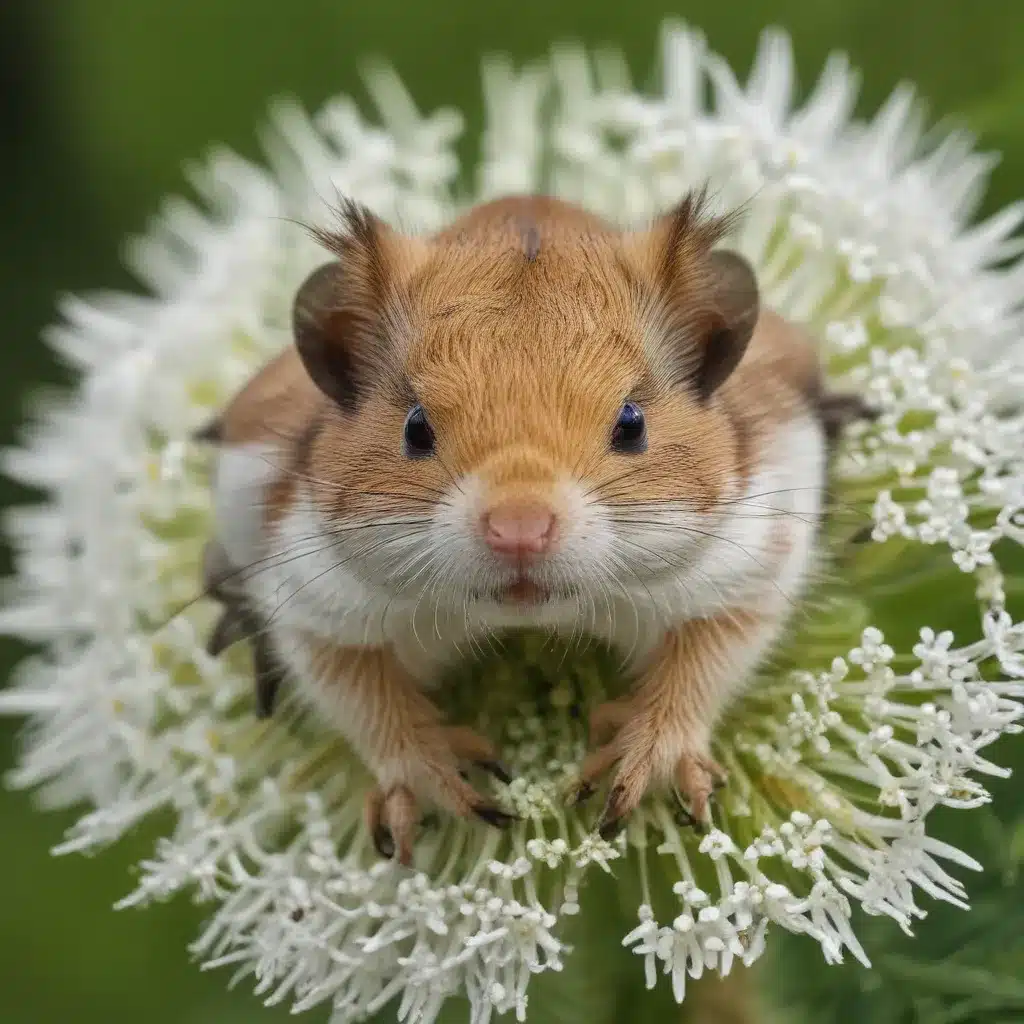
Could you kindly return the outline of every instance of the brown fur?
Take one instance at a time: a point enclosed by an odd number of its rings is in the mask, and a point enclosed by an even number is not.
[[[459,772],[460,759],[494,770],[497,763],[493,745],[466,727],[443,725],[438,710],[386,648],[340,648],[310,637],[314,672],[327,679],[344,679],[349,701],[367,710],[366,720],[361,723],[364,742],[377,748],[369,752],[372,759],[395,759],[416,765],[421,777],[428,780],[434,799],[451,812],[460,815],[475,814],[490,821],[509,817],[479,795]],[[411,789],[397,782],[369,793],[367,811],[371,835],[378,847],[394,844],[395,853],[403,864],[411,862],[412,837],[419,822]]]
[[[591,793],[599,778],[618,766],[600,825],[605,835],[614,832],[623,818],[637,806],[649,787],[661,777],[668,775],[689,802],[689,812],[698,823],[707,820],[709,800],[716,786],[725,781],[725,773],[709,755],[710,729],[729,690],[722,685],[721,666],[728,663],[729,649],[744,645],[747,636],[763,625],[764,618],[756,612],[737,609],[712,619],[690,621],[668,633],[662,645],[628,697],[597,706],[591,720],[592,735],[614,736],[589,754],[581,770],[580,793]]]
[[[490,502],[548,500],[556,474],[570,472],[606,502],[669,500],[711,510],[751,476],[774,429],[819,400],[820,373],[813,341],[769,309],[758,310],[756,290],[740,261],[716,261],[711,252],[729,223],[706,215],[704,197],[695,195],[644,231],[622,232],[584,211],[548,197],[506,199],[478,207],[431,239],[404,238],[363,211],[346,206],[342,232],[319,236],[341,262],[313,277],[296,302],[297,343],[258,374],[224,413],[220,431],[226,443],[279,438],[287,469],[268,501],[268,519],[288,507],[296,474],[306,479],[327,515],[340,519],[430,507],[461,473],[473,470],[484,482]],[[729,649],[764,624],[755,612],[738,610],[712,620],[686,623],[671,632],[630,698],[599,710],[593,727],[614,735],[584,766],[584,788],[618,765],[603,824],[610,829],[638,803],[656,771],[651,751],[659,751],[698,819],[704,817],[711,792],[722,773],[708,755],[710,726],[726,691],[719,667]],[[346,687],[373,724],[375,743],[416,755],[440,802],[461,814],[480,807],[454,768],[458,754],[483,741],[444,737],[428,699],[406,680],[388,653],[324,650],[319,655],[322,671]],[[368,809],[374,829],[386,824],[403,859],[408,857],[413,817],[410,793],[399,788],[373,795]],[[627,398],[643,405],[650,446],[642,460],[610,452],[610,429]],[[436,458],[406,459],[401,442],[404,419],[413,403],[422,403],[436,436]],[[700,376],[716,363],[725,382]]]
[[[673,293],[664,292],[665,244],[673,244],[677,277],[699,291],[681,314],[684,328],[694,331],[694,308],[713,310],[700,262],[719,230],[698,228],[692,206],[683,209],[683,228],[670,219],[645,232],[621,233],[588,213],[551,199],[506,199],[477,208],[433,239],[402,242],[388,234],[386,284],[373,293],[391,295],[379,320],[393,325],[391,374],[405,379],[409,392],[396,401],[396,384],[371,388],[354,416],[331,407],[308,452],[309,475],[332,482],[322,496],[337,516],[366,514],[367,509],[445,487],[458,472],[481,466],[496,495],[528,500],[549,481],[556,466],[571,467],[587,482],[617,494],[613,481],[624,472],[622,460],[608,456],[608,433],[620,406],[630,396],[642,401],[652,441],[642,467],[630,465],[629,496],[634,500],[677,498],[706,509],[719,500],[735,473],[747,476],[770,429],[793,414],[818,385],[815,346],[770,310],[763,310],[741,365],[706,404],[685,387],[668,387],[658,356],[666,302],[683,303],[686,289],[677,282]],[[266,385],[292,407],[271,416],[292,431],[319,405],[315,388],[297,383],[302,370],[293,356],[283,356],[270,374],[285,374],[288,385]],[[425,406],[438,440],[438,459],[419,463],[403,458],[398,442],[411,395]],[[253,393],[252,419],[261,417],[262,388]],[[525,236],[532,238],[533,258],[523,249]],[[505,443],[511,435],[522,441],[513,448]]]
[[[267,495],[265,513],[268,523],[277,521],[290,507],[300,466],[306,463],[309,430],[328,404],[325,396],[315,387],[294,347],[288,347],[257,372],[221,413],[218,424],[219,442],[226,444],[264,443],[278,446],[280,474]]]

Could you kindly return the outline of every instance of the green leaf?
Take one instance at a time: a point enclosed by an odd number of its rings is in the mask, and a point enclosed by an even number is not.
[[[899,956],[888,956],[882,968],[896,980],[925,986],[934,994],[962,995],[972,996],[984,994],[1001,1001],[1003,1006],[1024,1006],[1024,982],[1014,975],[1002,975],[980,967],[974,967],[948,962],[923,963]]]
[[[1019,869],[1024,863],[1024,817],[1009,830],[1010,836],[1005,856],[1007,868],[1008,880],[1015,881]]]
[[[620,1006],[636,977],[642,977],[642,964],[622,947],[621,940],[633,926],[622,915],[613,877],[602,874],[589,880],[580,894],[582,910],[578,916],[561,919],[568,924],[561,937],[573,948],[566,956],[563,972],[546,972],[532,981],[529,993],[528,1021],[532,1024],[611,1024],[619,1020],[642,1020],[638,1017],[620,1016]]]

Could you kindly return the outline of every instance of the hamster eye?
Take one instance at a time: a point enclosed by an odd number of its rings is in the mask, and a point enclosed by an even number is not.
[[[428,456],[433,453],[435,445],[434,434],[422,406],[416,405],[410,411],[407,416],[404,427],[404,441],[407,456],[415,458]]]
[[[612,434],[612,446],[615,451],[626,453],[638,453],[644,451],[646,447],[647,437],[644,415],[641,409],[635,403],[627,402],[621,409]]]

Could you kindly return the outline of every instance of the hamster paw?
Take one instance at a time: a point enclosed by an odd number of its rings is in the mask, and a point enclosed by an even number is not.
[[[574,802],[579,803],[593,795],[601,778],[615,769],[611,787],[597,827],[603,839],[614,836],[653,785],[662,781],[672,782],[688,806],[687,817],[697,827],[706,826],[709,818],[709,802],[715,790],[725,783],[726,773],[710,756],[706,740],[700,740],[687,730],[680,730],[676,736],[666,737],[664,725],[635,712],[627,697],[598,706],[591,716],[591,732],[596,741],[611,734],[611,738],[592,751],[583,762]]]
[[[506,828],[518,819],[489,798],[482,795],[470,783],[459,764],[473,765],[506,784],[512,781],[512,774],[499,762],[492,744],[470,728],[461,726],[442,726],[431,730],[422,740],[414,754],[408,754],[400,761],[387,761],[378,767],[381,778],[404,780],[375,788],[367,797],[367,825],[376,850],[383,857],[390,859],[394,857],[405,866],[411,864],[415,835],[422,818],[418,793],[460,817],[476,817],[495,827]]]

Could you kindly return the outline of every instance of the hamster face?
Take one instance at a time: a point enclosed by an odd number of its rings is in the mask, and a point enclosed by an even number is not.
[[[643,296],[598,241],[571,237],[544,248],[533,264],[516,258],[487,262],[483,252],[470,259],[455,255],[431,268],[422,283],[423,332],[409,352],[408,377],[434,435],[434,485],[445,489],[445,498],[437,507],[431,541],[451,567],[452,581],[480,600],[540,600],[640,585],[660,568],[678,572],[698,535],[671,528],[700,510],[710,511],[730,484],[727,426],[716,415],[701,416],[694,400],[659,381],[646,348],[657,343],[643,317]],[[431,464],[425,459],[412,461],[413,472]]]
[[[751,407],[771,401],[770,381],[755,402],[719,386],[742,356],[757,316],[756,289],[747,268],[729,257],[717,264],[709,249],[722,225],[702,219],[696,202],[646,233],[624,234],[552,201],[520,200],[481,210],[436,239],[414,243],[365,218],[355,223],[344,241],[333,240],[341,263],[298,299],[296,341],[310,375],[328,396],[308,434],[302,473],[323,528],[338,538],[348,573],[403,600],[519,608],[648,590],[664,579],[685,577],[751,472],[758,431]]]

